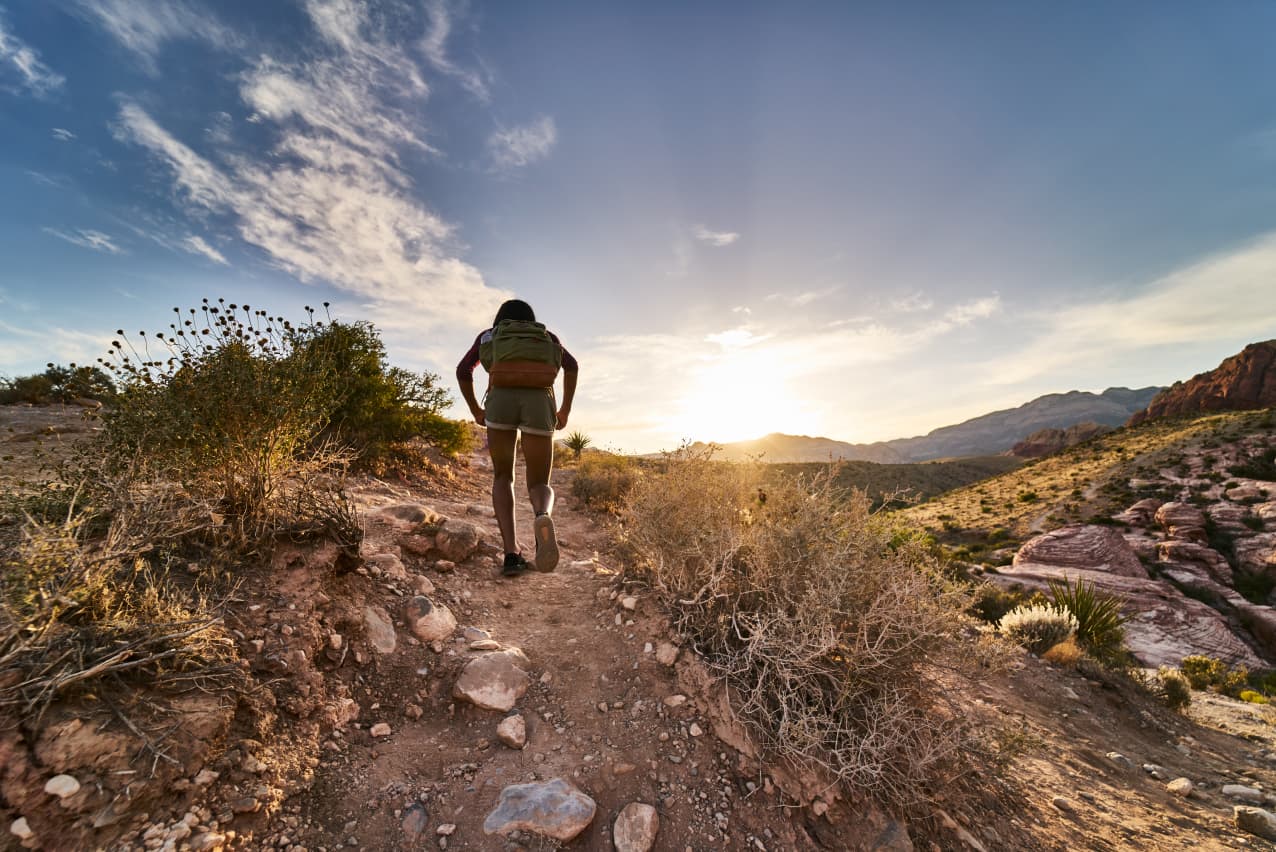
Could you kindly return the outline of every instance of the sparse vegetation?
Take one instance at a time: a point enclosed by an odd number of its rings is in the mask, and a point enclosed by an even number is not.
[[[1039,655],[1072,637],[1077,629],[1077,620],[1072,614],[1053,605],[1029,605],[1018,607],[1005,615],[999,622],[999,630],[1010,640]]]
[[[592,439],[584,433],[579,431],[572,431],[563,442],[572,451],[574,460],[579,460],[584,450],[592,444]]]
[[[1220,659],[1199,655],[1191,655],[1183,659],[1180,667],[1183,675],[1187,678],[1193,689],[1202,690],[1211,690],[1225,694],[1236,695],[1247,685],[1249,677],[1248,670],[1244,667],[1232,667]]]
[[[1191,684],[1181,671],[1165,666],[1161,666],[1149,685],[1150,690],[1172,710],[1181,711],[1191,704]]]
[[[632,489],[639,480],[641,473],[638,462],[628,457],[606,453],[597,453],[585,458],[577,468],[571,484],[572,494],[590,508],[598,511],[617,512]]]
[[[107,401],[114,397],[115,387],[110,376],[100,368],[74,365],[62,366],[49,363],[46,370],[42,373],[12,378],[0,378],[0,404],[26,403],[40,405],[52,403],[66,403],[78,398]]]
[[[758,464],[714,462],[704,454],[684,451],[668,458],[662,473],[638,481],[622,513],[622,545],[630,555],[635,575],[651,583],[665,598],[677,630],[693,644],[715,676],[729,687],[735,711],[767,753],[814,769],[857,790],[892,801],[911,801],[925,794],[923,779],[938,783],[944,768],[959,757],[965,736],[960,714],[940,709],[948,690],[937,683],[933,666],[964,663],[954,637],[967,599],[944,578],[925,536],[897,531],[886,519],[870,512],[870,500],[861,492],[843,492],[831,476],[765,478]]]
[[[1123,601],[1117,597],[1097,590],[1094,584],[1079,579],[1075,585],[1066,579],[1061,582],[1056,581],[1049,584],[1049,595],[1052,603],[1056,608],[1070,613],[1076,621],[1076,639],[1079,645],[1101,662],[1118,663],[1124,659],[1124,625],[1128,618],[1122,613]]]

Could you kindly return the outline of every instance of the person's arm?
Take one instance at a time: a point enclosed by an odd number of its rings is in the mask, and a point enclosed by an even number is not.
[[[577,360],[563,347],[563,368],[564,372],[563,387],[563,399],[556,417],[558,430],[565,429],[569,418],[576,389],[579,369]]]
[[[457,366],[456,377],[462,395],[476,423],[481,426],[485,425],[485,411],[478,401],[475,391],[473,379],[473,372],[480,359],[479,353],[482,335],[476,338],[473,345]]]

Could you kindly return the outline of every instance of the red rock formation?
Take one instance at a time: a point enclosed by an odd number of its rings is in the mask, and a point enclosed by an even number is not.
[[[1036,537],[1025,543],[1016,554],[1013,561],[1016,566],[1024,563],[1048,565],[1063,568],[1076,568],[1094,571],[1103,571],[1120,576],[1147,579],[1148,573],[1132,549],[1121,534],[1109,527],[1093,525],[1069,525]]]
[[[1223,361],[1218,368],[1198,375],[1186,382],[1179,382],[1156,396],[1145,410],[1135,414],[1127,424],[1134,425],[1154,418],[1224,410],[1249,410],[1276,406],[1276,340],[1250,344],[1242,352]]]

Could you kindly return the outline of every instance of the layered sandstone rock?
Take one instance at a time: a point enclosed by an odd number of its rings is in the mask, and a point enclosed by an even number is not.
[[[1155,418],[1225,410],[1250,410],[1276,406],[1276,340],[1250,344],[1240,353],[1225,360],[1214,370],[1200,374],[1185,382],[1179,382],[1158,394],[1144,411],[1135,414],[1129,421],[1130,426]]]
[[[1147,579],[1148,573],[1133,550],[1120,533],[1109,527],[1094,525],[1069,525],[1033,538],[1022,546],[1013,559],[1016,566],[1021,563],[1044,564],[1064,568],[1070,567],[1103,572],[1126,577]]]

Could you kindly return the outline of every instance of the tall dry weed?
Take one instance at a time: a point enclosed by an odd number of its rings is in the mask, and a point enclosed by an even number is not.
[[[819,768],[854,790],[902,804],[926,797],[927,779],[937,780],[958,756],[966,735],[961,715],[945,705],[946,688],[937,680],[940,671],[961,665],[956,636],[962,630],[965,595],[944,580],[924,537],[896,527],[872,512],[863,492],[837,490],[829,473],[807,480],[766,478],[760,464],[715,462],[708,454],[684,450],[666,459],[662,473],[638,480],[621,515],[622,541],[637,571],[664,595],[677,630],[690,639],[712,671],[727,684],[735,712],[772,756]]]

